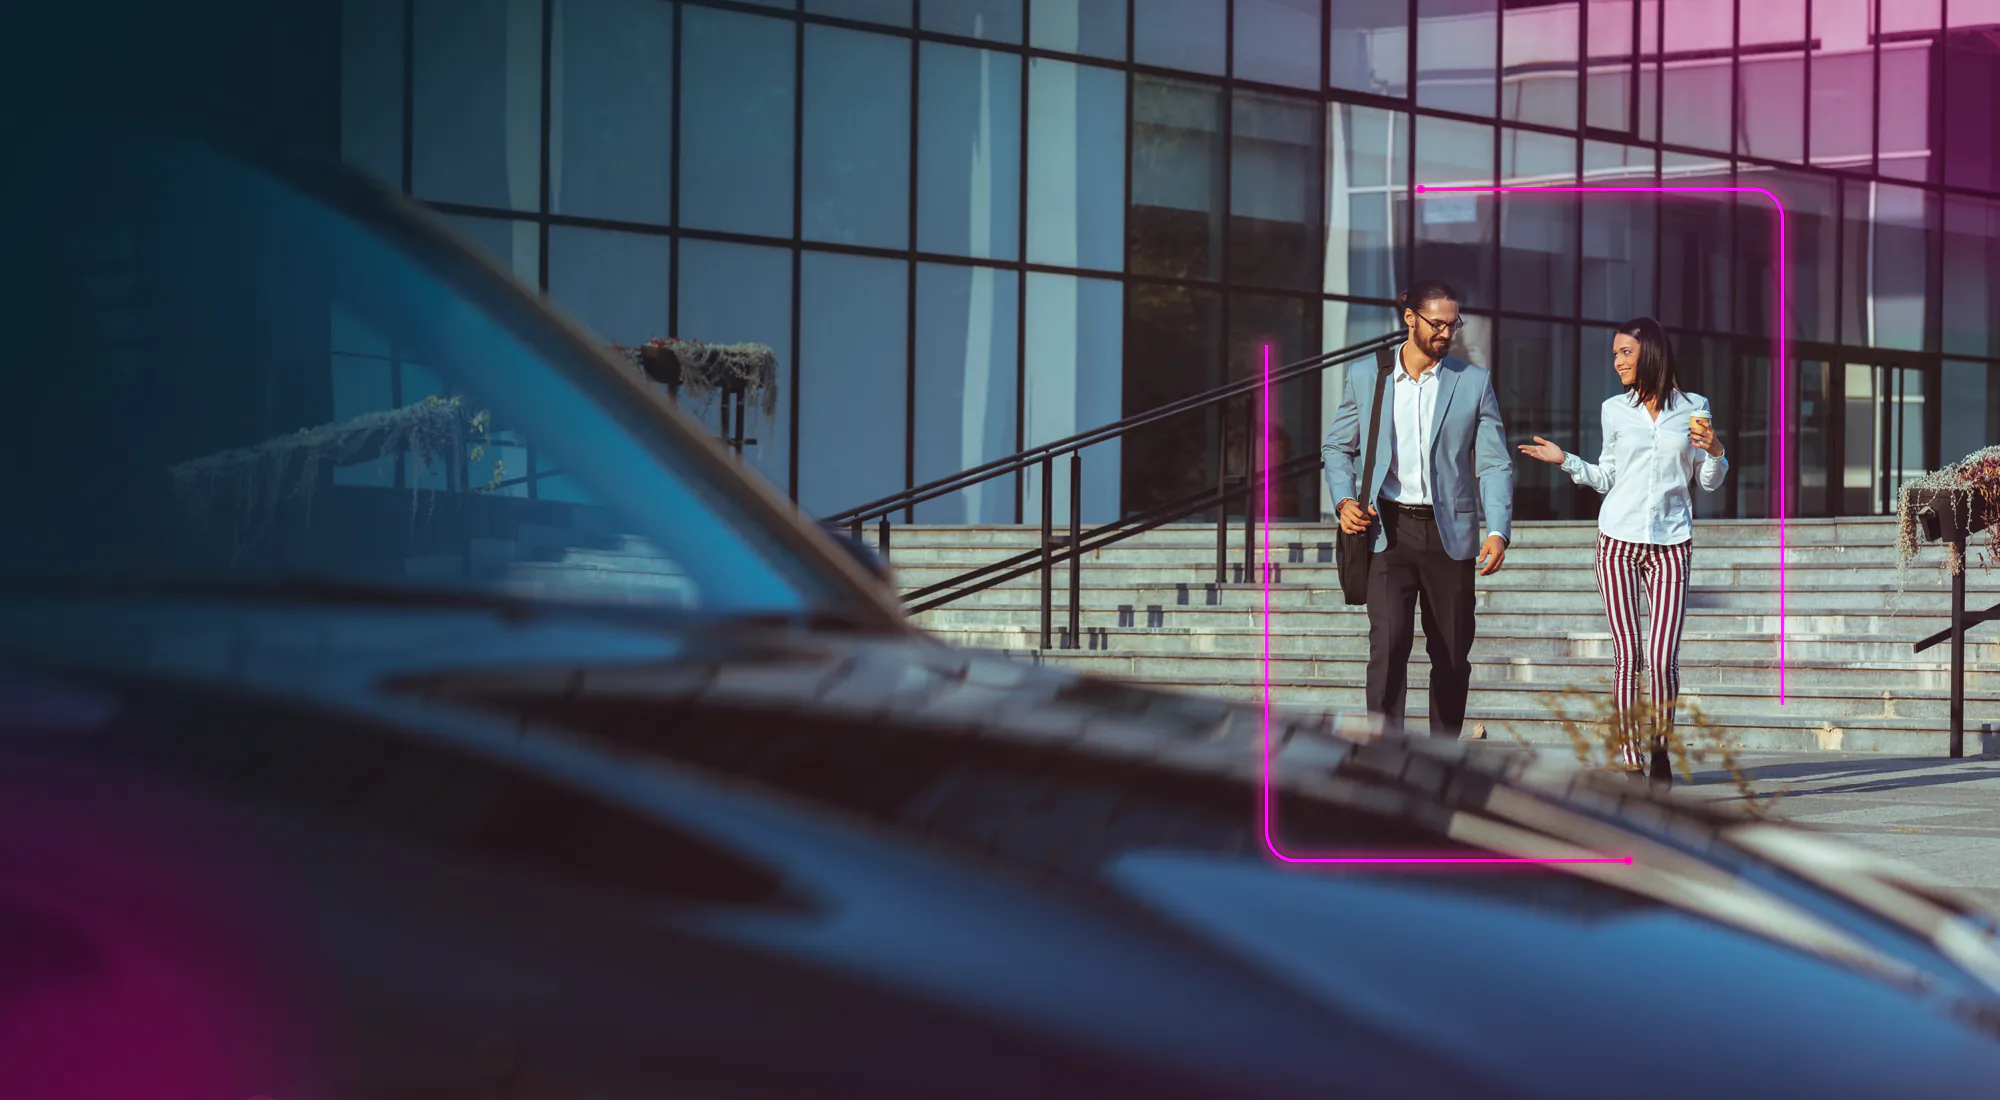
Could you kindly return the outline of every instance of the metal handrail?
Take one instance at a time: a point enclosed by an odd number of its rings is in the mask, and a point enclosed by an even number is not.
[[[1138,428],[1190,412],[1219,405],[1257,390],[1267,380],[1253,376],[1059,440],[1043,444],[891,495],[825,518],[824,524],[849,527],[858,532],[863,524],[979,483],[1018,472],[1034,465],[1126,434]],[[1281,367],[1271,372],[1267,381],[1274,386],[1373,354],[1385,346],[1405,340],[1408,334],[1402,330]]]

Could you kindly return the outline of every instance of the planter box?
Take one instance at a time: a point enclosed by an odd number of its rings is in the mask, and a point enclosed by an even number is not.
[[[1981,498],[1968,490],[1910,488],[1906,493],[1904,505],[1914,518],[1916,531],[1924,542],[1948,542],[1960,537],[1969,538],[1990,526],[1996,519],[1992,508]]]

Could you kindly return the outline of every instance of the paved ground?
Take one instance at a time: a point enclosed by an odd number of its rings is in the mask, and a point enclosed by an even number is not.
[[[1777,818],[1839,834],[1847,841],[1904,860],[1944,880],[1990,910],[2000,914],[2000,756],[1950,758],[1887,758],[1870,755],[1745,755],[1748,777],[1759,794],[1790,788],[1777,805]],[[1698,770],[1693,784],[1676,784],[1685,798],[1740,798],[1727,772]]]

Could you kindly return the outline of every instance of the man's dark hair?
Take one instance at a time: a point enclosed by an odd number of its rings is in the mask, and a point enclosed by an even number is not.
[[[1646,406],[1656,399],[1664,401],[1680,388],[1671,344],[1664,326],[1654,318],[1648,316],[1633,319],[1616,327],[1615,332],[1632,338],[1639,344],[1634,384],[1631,389],[1634,405]]]
[[[1431,301],[1440,300],[1459,301],[1459,296],[1455,289],[1442,281],[1431,279],[1423,279],[1415,282],[1397,297],[1399,312],[1404,309],[1420,310]]]

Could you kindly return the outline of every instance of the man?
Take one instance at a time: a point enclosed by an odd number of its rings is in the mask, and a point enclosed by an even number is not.
[[[1365,533],[1377,520],[1367,587],[1370,639],[1366,707],[1389,730],[1402,730],[1416,606],[1421,605],[1431,672],[1429,719],[1432,736],[1460,736],[1471,674],[1469,657],[1474,638],[1474,570],[1488,577],[1501,567],[1511,535],[1512,468],[1489,372],[1447,354],[1463,324],[1455,291],[1439,281],[1423,280],[1399,297],[1408,337],[1396,352],[1384,351],[1376,370],[1363,363],[1349,365],[1344,395],[1323,445],[1324,474],[1344,532]],[[1356,485],[1365,464],[1363,438],[1376,449],[1375,476],[1371,485]],[[1369,419],[1378,383],[1390,387],[1381,404],[1384,423],[1378,433]]]

